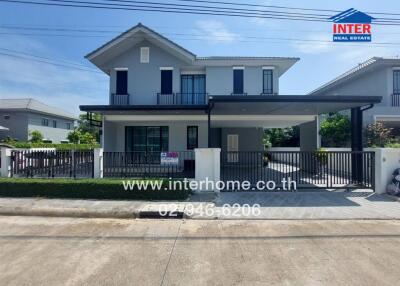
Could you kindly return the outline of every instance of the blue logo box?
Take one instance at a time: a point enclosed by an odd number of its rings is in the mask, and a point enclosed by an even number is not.
[[[372,37],[371,35],[359,34],[334,34],[333,37],[333,41],[336,42],[370,42],[372,41]]]

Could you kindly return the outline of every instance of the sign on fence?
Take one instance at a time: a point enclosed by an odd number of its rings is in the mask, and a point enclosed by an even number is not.
[[[160,160],[162,165],[178,165],[179,163],[179,156],[178,152],[161,152],[160,156]]]

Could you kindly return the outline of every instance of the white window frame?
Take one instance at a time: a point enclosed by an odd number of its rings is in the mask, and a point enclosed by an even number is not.
[[[148,47],[140,47],[140,63],[149,63],[150,59],[150,48]],[[147,49],[147,60],[144,56],[144,54]]]
[[[113,69],[116,71],[128,71],[128,68],[126,67],[118,67]]]
[[[235,66],[231,68],[233,68],[233,70],[243,70],[246,68],[243,66]]]
[[[172,67],[160,67],[160,70],[174,70],[174,68]]]

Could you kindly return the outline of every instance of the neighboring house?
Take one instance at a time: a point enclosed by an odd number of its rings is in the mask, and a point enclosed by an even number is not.
[[[0,140],[4,140],[8,136],[19,141],[26,141],[30,139],[30,132],[35,130],[40,131],[44,139],[52,141],[54,143],[60,143],[62,140],[66,140],[67,134],[73,130],[76,117],[64,111],[54,107],[49,106],[34,99],[0,99],[0,125],[10,129],[7,131],[0,132]]]
[[[360,96],[377,95],[382,96],[382,102],[374,105],[374,107],[364,112],[364,125],[377,122],[382,122],[389,127],[393,127],[396,134],[400,135],[400,59],[392,58],[386,58],[374,57],[348,71],[326,84],[311,92],[310,95],[322,96],[327,95],[355,95]]]
[[[80,109],[89,113],[97,112],[103,114],[102,145],[105,151],[133,151],[138,152],[183,151],[204,147],[217,147],[225,151],[262,151],[264,147],[262,143],[263,129],[287,127],[314,121],[318,114],[352,108],[356,108],[381,101],[379,97],[332,97],[286,96],[279,95],[279,78],[300,59],[296,58],[280,57],[199,57],[145,26],[139,24],[86,56],[95,65],[110,77],[109,105],[81,105]],[[313,136],[303,127],[301,143],[305,150],[315,150],[316,144],[306,140],[314,140]]]

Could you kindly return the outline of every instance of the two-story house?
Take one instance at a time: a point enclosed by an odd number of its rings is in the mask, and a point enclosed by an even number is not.
[[[310,95],[322,96],[327,95],[357,95],[361,96],[376,95],[381,95],[382,99],[381,103],[375,104],[374,107],[364,112],[364,125],[377,122],[382,122],[387,126],[393,128],[395,135],[400,135],[400,59],[394,58],[389,58],[373,57],[322,86],[311,92]]]
[[[67,140],[68,133],[73,132],[75,121],[78,119],[73,115],[58,108],[50,106],[31,98],[22,99],[17,98],[13,99],[0,99],[0,124],[8,129],[0,133],[0,141],[8,137],[21,141],[26,141],[30,140],[32,130],[33,131],[39,131],[45,140],[54,143],[59,143]]]
[[[96,112],[103,114],[102,131],[102,145],[105,151],[114,152],[132,151],[136,152],[185,151],[200,147],[217,147],[224,151],[263,151],[263,128],[280,128],[313,122],[318,114],[352,108],[356,108],[380,101],[379,94],[370,97],[288,96],[279,95],[279,78],[300,59],[296,58],[280,57],[199,57],[144,25],[139,24],[108,42],[85,57],[110,77],[109,105],[81,105],[80,109],[89,113]],[[302,143],[308,151],[317,145],[305,142],[312,138],[304,127]]]

